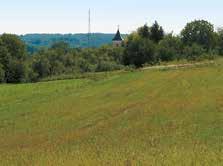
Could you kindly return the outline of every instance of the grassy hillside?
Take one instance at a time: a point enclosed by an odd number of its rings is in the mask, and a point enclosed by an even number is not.
[[[20,85],[0,85],[0,165],[59,165],[128,165],[209,165],[223,165],[223,159],[223,67],[222,62],[220,65],[174,70],[154,70],[120,73],[95,81],[86,79],[80,80],[72,80]]]

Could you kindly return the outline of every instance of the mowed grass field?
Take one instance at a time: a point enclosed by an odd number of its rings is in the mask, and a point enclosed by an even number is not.
[[[117,73],[96,81],[88,79],[58,81],[32,84],[10,85],[0,85],[0,166],[18,165],[37,166],[90,165],[94,166],[103,165],[122,165],[126,166],[137,165],[195,165],[212,165],[216,166],[223,165],[223,62],[216,65],[173,70],[154,70]]]

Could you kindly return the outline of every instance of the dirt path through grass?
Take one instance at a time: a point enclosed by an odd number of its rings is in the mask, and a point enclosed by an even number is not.
[[[190,63],[180,64],[164,65],[153,66],[145,67],[141,70],[145,70],[158,69],[172,69],[177,68],[175,69],[180,68],[184,68],[191,67],[207,65],[214,64],[214,61],[210,61],[208,62],[204,62]]]

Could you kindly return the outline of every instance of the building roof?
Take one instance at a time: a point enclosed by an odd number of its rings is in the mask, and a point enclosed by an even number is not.
[[[113,39],[113,41],[123,41],[123,37],[122,39],[119,29],[118,30],[116,34]]]

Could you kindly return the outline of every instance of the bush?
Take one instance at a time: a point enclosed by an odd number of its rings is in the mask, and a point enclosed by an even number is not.
[[[181,52],[183,51],[181,51],[183,47],[183,45],[179,37],[175,37],[170,34],[171,35],[167,35],[162,41],[161,40],[158,46],[158,56],[161,61],[169,61],[177,59],[181,59],[182,58],[182,54]]]
[[[214,60],[219,54],[219,51],[216,49],[212,49],[214,50],[209,50],[208,52],[203,54],[201,58],[204,59],[210,60]]]
[[[39,74],[35,72],[32,68],[32,67],[29,66],[28,69],[28,82],[37,82],[39,79]]]
[[[142,67],[144,63],[152,64],[156,63],[157,60],[155,54],[155,45],[151,40],[143,38],[136,34],[132,34],[128,39],[127,43],[126,44],[123,60],[124,64],[127,65],[135,65],[138,69],[138,67]]]
[[[206,53],[205,49],[201,46],[196,44],[191,45],[193,46],[186,46],[183,51],[184,55],[185,55],[186,59],[191,60],[198,60]]]
[[[102,61],[100,61],[97,66],[97,67],[96,71],[99,72],[107,71],[111,71],[123,69],[123,66],[118,64],[114,62]]]
[[[50,68],[51,66],[49,60],[48,61],[47,57],[42,57],[42,56],[40,57],[34,57],[37,58],[33,60],[33,70],[36,74],[37,72],[38,77],[41,78],[46,77],[50,75]]]
[[[172,49],[174,48],[170,48],[163,46],[159,46],[158,51],[158,56],[161,61],[171,61],[175,59],[176,57],[175,58],[176,54],[176,50]]]
[[[26,64],[21,61],[16,60],[12,59],[13,60],[10,60],[8,71],[6,73],[6,82],[9,83],[22,83],[27,82],[28,78],[28,68]]]
[[[81,57],[77,59],[77,64],[79,71],[83,73],[86,72],[94,72],[96,69],[96,64],[92,64],[90,63],[85,59]]]
[[[63,74],[65,72],[65,68],[62,62],[61,62],[57,60],[56,60],[51,63],[50,74],[52,75],[56,75]]]

